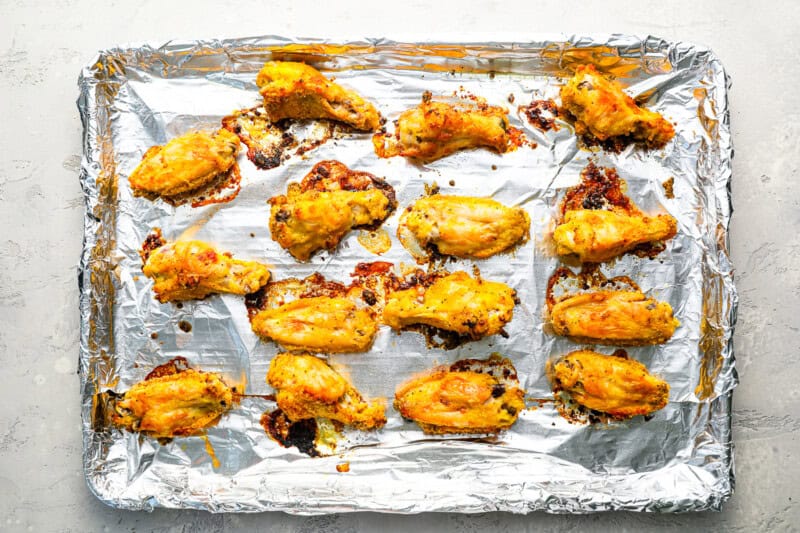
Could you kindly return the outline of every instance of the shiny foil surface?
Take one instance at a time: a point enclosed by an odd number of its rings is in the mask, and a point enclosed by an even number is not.
[[[379,39],[340,43],[272,37],[184,42],[110,49],[101,53],[81,72],[79,106],[85,132],[81,179],[86,201],[85,237],[79,272],[81,321],[80,364],[85,473],[90,489],[106,504],[126,509],[193,508],[215,512],[280,510],[301,515],[366,510],[402,513],[511,511],[588,512],[608,510],[677,511],[716,509],[732,494],[731,393],[737,382],[731,341],[737,302],[729,256],[731,149],[726,73],[710,49],[690,44],[618,35],[588,37],[560,35],[514,43],[400,43]],[[191,234],[239,257],[269,263],[274,280],[319,273],[347,284],[357,263],[378,260],[414,264],[395,236],[399,214],[435,182],[445,194],[489,196],[505,204],[524,206],[531,218],[531,240],[514,252],[484,260],[447,263],[448,271],[479,269],[484,278],[512,285],[520,299],[504,338],[497,335],[450,350],[429,349],[418,332],[395,333],[383,325],[370,352],[329,357],[367,398],[386,397],[388,424],[378,432],[344,431],[333,456],[312,458],[272,441],[258,422],[262,413],[275,407],[272,401],[248,396],[203,437],[177,438],[166,444],[109,426],[105,391],[125,392],[157,366],[177,356],[186,357],[193,368],[215,372],[254,395],[272,393],[265,380],[271,358],[281,350],[273,343],[260,341],[251,330],[243,298],[224,294],[178,305],[158,303],[142,270],[139,248],[152,227],[161,227],[168,241]],[[126,179],[147,149],[191,130],[218,128],[222,117],[259,104],[255,73],[268,59],[303,60],[370,100],[390,122],[429,91],[436,97],[460,92],[480,96],[509,110],[511,123],[538,145],[500,155],[485,149],[463,151],[428,164],[376,157],[369,133],[336,138],[271,170],[259,170],[241,153],[242,193],[232,202],[193,209],[133,197]],[[601,267],[606,276],[629,275],[647,295],[669,302],[682,324],[666,345],[629,348],[627,352],[671,385],[669,405],[651,418],[591,425],[574,424],[561,417],[551,403],[535,401],[553,397],[544,369],[547,360],[581,346],[550,334],[544,324],[547,279],[560,264],[550,241],[558,203],[589,161],[616,169],[627,184],[629,197],[646,212],[668,212],[678,220],[679,233],[654,260],[629,255]],[[316,162],[331,158],[386,179],[396,189],[399,208],[383,226],[392,237],[392,248],[380,257],[366,250],[353,230],[334,253],[317,254],[309,263],[299,263],[270,239],[268,199],[304,177]],[[416,373],[464,358],[484,358],[496,351],[513,360],[530,405],[511,429],[495,437],[427,436],[391,408],[395,387]],[[592,62],[624,84],[628,93],[676,124],[676,137],[661,151],[629,147],[618,154],[582,148],[568,123],[546,133],[532,127],[517,106],[553,97],[577,64]],[[674,199],[667,196],[663,183],[674,177]],[[335,465],[347,462],[350,472],[338,472]]]

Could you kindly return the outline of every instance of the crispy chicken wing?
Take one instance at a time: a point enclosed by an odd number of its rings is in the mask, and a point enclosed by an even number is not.
[[[582,171],[582,183],[568,190],[561,207],[562,218],[553,235],[557,253],[561,255],[575,255],[583,262],[604,262],[630,251],[657,252],[663,247],[663,242],[675,236],[677,232],[677,220],[668,214],[649,216],[642,213],[622,191],[622,182],[615,170],[600,168],[591,163]]]
[[[648,298],[640,291],[602,291],[572,295],[555,303],[550,312],[552,325],[556,334],[570,337],[582,342],[617,345],[645,345],[666,343],[680,324],[673,316],[671,305]]]
[[[144,196],[151,199],[161,198],[169,202],[176,202],[183,196],[188,196],[213,186],[227,177],[233,171],[238,179],[238,168],[236,160],[240,144],[238,136],[222,128],[213,135],[206,132],[192,132],[173,139],[163,146],[153,146],[145,153],[142,161],[130,175],[128,179],[135,196]]]
[[[651,147],[662,147],[674,137],[674,127],[658,113],[639,107],[632,98],[625,93],[619,84],[611,81],[599,73],[594,65],[582,65],[577,68],[574,76],[561,88],[560,93],[563,107],[575,118],[575,130],[578,135],[590,134],[602,142],[613,137],[628,137],[645,143]]]
[[[325,281],[320,274],[316,274],[305,280],[290,279],[272,283],[267,286],[260,302],[248,303],[251,308],[251,326],[254,332],[262,338],[273,341],[290,350],[301,350],[319,353],[349,353],[369,350],[378,329],[377,315],[365,300],[362,289],[358,287],[348,288],[339,284]]]
[[[508,152],[512,147],[510,129],[506,109],[485,105],[452,104],[432,101],[428,98],[423,98],[423,102],[415,108],[403,112],[397,119],[395,135],[377,134],[372,138],[376,154],[383,158],[399,155],[424,161],[432,161],[446,156],[463,149],[478,147],[488,147],[500,153]]]
[[[334,370],[324,361],[311,355],[296,355],[284,353],[276,356],[271,362],[267,378],[268,383],[277,390],[276,399],[279,408],[292,421],[314,418],[326,418],[365,430],[381,428],[386,423],[384,402],[381,400],[365,401],[361,395],[347,380]]]
[[[449,255],[462,258],[474,258],[483,259],[508,250],[529,238],[530,218],[522,208],[511,208],[489,198],[479,198],[436,194],[419,199],[401,215],[397,234],[399,239],[419,262],[424,262],[427,257],[426,250],[433,255]]]
[[[271,121],[278,121],[284,119],[330,119],[348,124],[357,130],[374,131],[379,127],[381,118],[375,107],[353,91],[348,90],[329,80],[313,67],[297,62],[270,61],[265,64],[257,76],[256,82],[264,99],[264,107]]]
[[[547,373],[555,392],[566,391],[574,401],[587,408],[621,418],[627,418],[639,415],[646,415],[665,407],[668,401],[670,387],[666,382],[651,375],[645,366],[638,362],[618,355],[605,355],[588,350],[578,350],[547,363]]]
[[[252,328],[260,337],[271,340],[288,349],[309,350],[320,353],[360,352],[368,350],[377,331],[377,322],[373,314],[365,309],[361,309],[350,299],[340,297],[334,298],[322,296],[295,300],[277,308],[261,311],[252,318]]]
[[[180,241],[168,243],[162,239],[160,230],[156,229],[146,240],[141,253],[143,261],[143,273],[154,281],[153,288],[157,298],[161,302],[200,299],[214,293],[227,293],[243,295],[255,292],[266,284],[271,276],[267,266],[256,262],[233,259],[229,253],[221,253],[208,244],[201,241]]]
[[[179,359],[157,368],[143,381],[135,385],[117,401],[112,416],[113,423],[130,431],[143,433],[156,438],[166,438],[195,435],[216,424],[222,415],[231,409],[237,401],[233,390],[226,385],[217,375],[193,370],[185,367],[185,359]]]
[[[676,219],[668,215],[659,215],[652,217],[641,215],[628,215],[612,211],[598,210],[578,210],[566,212],[563,223],[557,226],[553,236],[559,255],[577,255],[581,262],[603,262],[614,258],[641,245],[671,238],[677,233]]]
[[[434,434],[461,433],[496,433],[513,425],[524,408],[524,391],[520,388],[515,369],[509,360],[496,355],[486,360],[471,359],[459,361],[449,367],[445,366],[436,368],[425,374],[412,379],[397,388],[394,405],[403,417],[415,421],[425,433]]]
[[[503,327],[512,319],[516,296],[515,290],[502,283],[473,278],[464,272],[460,271],[439,278],[428,286],[422,285],[408,289],[394,292],[388,295],[383,315],[384,322],[394,329],[400,330],[412,325],[422,324],[458,334],[460,336],[474,340],[499,333],[503,333]]]
[[[324,161],[317,164],[300,184],[289,184],[287,196],[281,195],[270,199],[271,208],[270,227],[272,238],[298,260],[306,261],[316,252],[323,249],[333,250],[351,229],[376,228],[390,215],[396,206],[394,189],[383,180],[365,172],[352,171],[338,161]]]

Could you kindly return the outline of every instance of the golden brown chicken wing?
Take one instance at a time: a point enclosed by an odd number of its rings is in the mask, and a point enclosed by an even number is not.
[[[233,389],[229,387],[215,374],[198,371],[188,368],[185,358],[178,358],[158,367],[143,381],[135,385],[116,401],[112,418],[114,424],[130,431],[143,433],[156,438],[166,438],[195,435],[216,424],[222,415],[231,409],[238,400]]]
[[[546,299],[553,331],[558,335],[567,336],[579,342],[618,345],[645,345],[666,343],[681,323],[674,318],[671,306],[667,303],[658,301],[643,294],[635,283],[627,277],[607,279],[599,270],[592,268],[577,274],[562,266],[557,269],[548,282]]]
[[[617,345],[638,345],[661,344],[669,340],[680,323],[673,315],[671,305],[648,298],[640,291],[599,291],[571,296],[556,303],[550,311],[552,325],[556,334],[570,337],[580,342]]]
[[[668,400],[670,387],[666,382],[651,375],[645,366],[638,362],[628,358],[622,349],[613,355],[605,355],[588,350],[578,350],[547,363],[547,374],[555,393],[562,391],[568,393],[573,400],[584,407],[620,418],[627,418],[639,415],[647,415],[666,406]]]
[[[298,260],[306,261],[316,252],[323,249],[333,250],[351,229],[376,229],[393,211],[396,206],[394,189],[383,180],[365,172],[352,171],[338,161],[324,161],[317,164],[300,184],[289,184],[287,196],[281,195],[270,199],[271,208],[270,227],[272,238]]]
[[[664,248],[664,242],[677,234],[677,221],[667,213],[649,217],[642,213],[622,191],[623,183],[614,169],[597,167],[591,162],[583,171],[581,183],[567,191],[561,207],[562,218],[554,232],[553,237],[558,255],[575,255],[583,262],[603,262],[630,251],[654,256]]]
[[[503,327],[513,318],[513,311],[516,301],[516,293],[512,288],[502,283],[473,278],[462,270],[436,279],[430,284],[421,284],[412,288],[389,293],[383,313],[384,322],[394,329],[401,330],[414,325],[426,325],[456,334],[465,339],[477,340],[489,335],[504,334]]]
[[[626,94],[618,83],[611,81],[599,73],[594,65],[582,65],[577,67],[575,75],[560,89],[562,104],[566,111],[575,118],[575,130],[578,135],[589,134],[601,141],[617,137],[625,137],[645,143],[650,147],[662,147],[674,137],[674,127],[658,113],[639,107],[631,97]]]
[[[284,353],[276,356],[271,362],[267,377],[268,383],[277,390],[276,399],[279,408],[292,422],[312,418],[325,418],[337,421],[343,424],[366,430],[381,428],[386,424],[385,407],[383,400],[365,401],[359,392],[342,376],[334,370],[324,361],[314,356],[305,354],[297,355]]]
[[[266,266],[256,262],[233,259],[229,253],[221,253],[208,244],[201,241],[180,241],[168,243],[162,238],[160,230],[156,227],[153,233],[147,238],[140,253],[143,261],[143,273],[154,281],[153,288],[157,298],[161,302],[200,299],[214,293],[227,293],[243,295],[255,292],[269,282],[270,272]]]
[[[256,82],[264,99],[264,106],[267,114],[272,122],[284,119],[330,119],[348,124],[357,130],[368,131],[375,131],[380,125],[381,118],[375,107],[353,91],[348,90],[329,80],[313,67],[298,62],[269,61],[265,64],[257,76]]]
[[[400,218],[397,234],[401,242],[421,264],[430,256],[447,255],[463,258],[484,259],[508,250],[529,238],[530,218],[522,208],[511,208],[489,198],[479,198],[436,194],[419,199],[406,209]]]
[[[373,139],[376,155],[386,158],[398,155],[424,161],[432,161],[446,156],[463,149],[478,147],[488,147],[500,153],[506,152],[514,148],[506,109],[486,105],[454,104],[431,101],[427,93],[421,104],[415,108],[403,112],[398,118],[394,135],[376,134]]]
[[[513,425],[524,408],[524,391],[520,388],[515,368],[510,361],[496,354],[486,360],[469,359],[459,361],[450,366],[438,367],[399,386],[396,391],[394,406],[403,417],[414,421],[428,434],[466,433],[496,433]]]
[[[142,161],[130,175],[128,180],[135,196],[143,196],[151,199],[160,198],[169,203],[176,204],[188,197],[204,194],[210,194],[214,189],[224,187],[236,187],[233,196],[229,196],[217,201],[229,201],[238,194],[239,173],[236,159],[240,144],[238,136],[222,128],[213,135],[206,132],[191,132],[171,140],[166,145],[151,147],[144,155]],[[208,201],[197,201],[194,206],[203,205]]]
[[[567,212],[562,223],[555,230],[554,237],[559,255],[577,255],[581,262],[600,262],[607,261],[641,245],[665,240],[673,237],[677,231],[676,220],[668,215],[660,215],[653,217],[638,215],[632,216],[604,210],[579,210]]]
[[[320,274],[315,274],[304,280],[289,279],[271,283],[254,299],[248,301],[252,330],[262,338],[273,341],[287,349],[307,351],[318,353],[342,353],[361,352],[369,349],[378,330],[377,313],[370,307],[376,301],[365,294],[361,287],[349,287],[333,282],[326,281]]]

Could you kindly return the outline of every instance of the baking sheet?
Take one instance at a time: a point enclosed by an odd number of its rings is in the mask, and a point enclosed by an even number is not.
[[[81,316],[80,362],[85,470],[90,489],[105,503],[130,510],[163,507],[198,508],[216,512],[281,510],[301,514],[365,510],[411,513],[431,511],[587,512],[605,510],[687,511],[718,508],[734,489],[729,407],[736,379],[731,341],[737,303],[728,253],[731,153],[726,74],[710,50],[690,44],[614,35],[589,37],[558,36],[516,43],[397,43],[381,39],[341,43],[271,37],[134,46],[103,51],[81,72],[79,106],[85,130],[81,178],[87,204],[84,249],[80,262]],[[524,206],[532,218],[532,239],[513,254],[448,264],[448,270],[471,270],[476,263],[485,278],[511,284],[521,297],[505,338],[496,336],[449,351],[426,348],[423,336],[410,332],[399,335],[383,326],[370,352],[329,357],[366,396],[392,398],[395,386],[411,375],[436,365],[498,352],[511,359],[530,398],[552,396],[544,371],[546,359],[579,348],[573,342],[547,334],[544,324],[546,280],[559,264],[546,243],[558,202],[591,158],[598,166],[614,166],[628,185],[628,194],[645,211],[666,210],[678,220],[679,234],[654,261],[628,256],[602,269],[608,276],[630,275],[646,293],[671,304],[682,325],[668,344],[628,349],[628,353],[671,384],[670,404],[651,419],[590,426],[570,424],[548,405],[523,412],[513,429],[493,439],[430,437],[388,407],[388,424],[380,432],[346,432],[333,457],[311,458],[268,439],[258,419],[273,403],[250,397],[207,433],[220,465],[215,467],[202,437],[179,438],[166,445],[106,426],[98,394],[108,390],[124,392],[157,365],[183,355],[193,367],[219,373],[251,394],[271,393],[264,377],[278,346],[259,341],[251,330],[242,298],[224,295],[178,306],[156,302],[137,253],[151,227],[161,227],[169,240],[190,233],[240,257],[271,263],[274,280],[317,273],[346,283],[357,262],[379,260],[409,264],[414,261],[394,236],[399,212],[435,181],[445,193],[492,197],[504,203]],[[233,202],[191,209],[133,197],[126,180],[146,149],[192,129],[217,128],[223,115],[258,104],[255,74],[268,59],[304,60],[371,100],[388,120],[418,103],[425,89],[435,96],[472,93],[509,109],[511,122],[539,145],[500,155],[484,150],[465,151],[425,165],[374,156],[370,134],[357,134],[329,142],[274,169],[258,170],[241,155],[242,191]],[[380,258],[363,249],[353,231],[336,251],[299,264],[269,238],[267,199],[304,177],[316,162],[330,158],[384,178],[396,189],[400,208],[383,226],[393,237],[393,247]],[[533,128],[516,108],[535,99],[554,98],[572,66],[590,61],[628,85],[628,92],[676,123],[676,138],[662,151],[644,151],[631,147],[618,154],[581,150],[570,127],[544,133]],[[667,198],[661,183],[674,177],[675,199]],[[349,462],[349,473],[336,472],[336,464]],[[177,326],[181,320],[193,325],[189,334]]]

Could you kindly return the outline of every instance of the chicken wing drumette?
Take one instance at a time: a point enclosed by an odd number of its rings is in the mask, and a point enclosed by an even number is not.
[[[664,246],[664,242],[677,234],[677,220],[668,214],[649,216],[641,212],[623,192],[623,183],[614,169],[599,168],[590,163],[582,173],[582,183],[567,191],[561,206],[561,219],[553,234],[558,255],[576,255],[581,262],[604,262],[630,251],[636,251],[649,254],[659,252]]]
[[[401,114],[396,122],[396,129],[393,135],[377,134],[372,138],[376,154],[381,157],[402,156],[423,161],[432,161],[446,156],[463,149],[478,147],[488,147],[502,154],[513,148],[511,130],[505,109],[484,104],[474,105],[463,103],[455,104],[432,101],[426,96],[420,105]]]
[[[139,432],[160,439],[201,434],[206,429],[216,424],[222,415],[229,411],[238,400],[233,389],[227,386],[216,374],[197,371],[187,367],[185,359],[179,358],[156,368],[145,380],[135,385],[116,401],[112,415],[113,424],[133,432]]]
[[[269,282],[270,272],[266,266],[257,262],[234,259],[229,253],[221,253],[207,243],[200,241],[180,241],[168,243],[162,238],[160,230],[156,228],[146,240],[140,253],[143,261],[143,273],[154,281],[153,288],[157,298],[161,302],[201,299],[211,294],[224,293],[243,295],[255,292]]]
[[[618,83],[611,81],[597,71],[595,65],[582,65],[577,67],[575,74],[559,91],[564,109],[575,118],[575,130],[578,135],[589,134],[602,142],[611,138],[624,137],[645,143],[651,147],[662,147],[674,137],[674,126],[658,113],[639,107],[631,97],[626,94]]]
[[[273,341],[289,350],[311,351],[317,353],[349,353],[369,350],[378,329],[377,313],[369,305],[375,301],[364,294],[364,290],[359,287],[349,287],[333,282],[326,281],[321,275],[315,274],[304,280],[289,279],[271,283],[259,294],[248,300],[252,330],[262,338]]]
[[[400,218],[397,234],[399,239],[419,262],[423,262],[431,255],[447,255],[462,258],[484,259],[509,250],[529,238],[530,218],[522,208],[511,208],[489,198],[478,198],[435,194],[418,200],[404,211]]]
[[[639,415],[647,415],[665,407],[668,401],[670,387],[666,382],[651,375],[645,366],[638,362],[627,358],[621,350],[613,355],[605,355],[589,350],[578,350],[565,355],[547,363],[547,374],[555,393],[562,391],[568,393],[573,400],[586,408],[605,413],[617,418],[628,418]]]
[[[504,332],[503,327],[513,318],[513,311],[516,301],[516,293],[511,287],[499,282],[493,282],[471,277],[462,270],[436,279],[430,284],[424,283],[411,288],[390,293],[387,297],[383,315],[384,322],[393,329],[401,330],[414,325],[425,325],[456,334],[460,337],[471,340],[478,340],[484,337]]]
[[[264,108],[271,121],[278,121],[284,119],[329,119],[345,123],[358,130],[367,131],[375,131],[380,125],[381,118],[376,108],[352,90],[348,90],[324,77],[317,69],[302,63],[281,61],[270,61],[265,64],[257,76],[256,82],[264,99]]]
[[[271,208],[270,227],[272,238],[298,260],[306,261],[316,252],[323,249],[333,250],[351,229],[375,229],[392,213],[396,206],[394,189],[383,180],[365,172],[352,171],[338,161],[322,161],[316,165],[300,184],[289,184],[287,195],[276,196],[270,199]]]
[[[307,354],[296,355],[284,353],[276,356],[272,361],[268,372],[267,381],[276,391],[276,401],[280,410],[293,422],[313,418],[326,418],[360,429],[367,430],[380,428],[386,424],[385,407],[383,400],[365,401],[360,393],[342,376],[321,359]]]
[[[236,160],[240,144],[238,136],[224,129],[221,129],[213,135],[206,132],[192,132],[173,139],[163,146],[153,146],[144,155],[142,161],[130,175],[128,181],[135,196],[143,196],[151,199],[160,198],[170,203],[179,203],[183,198],[193,196],[212,189],[229,180],[233,180],[237,192],[223,200],[231,200],[238,191],[239,172]]]
[[[513,425],[524,408],[524,391],[520,388],[516,370],[508,359],[495,355],[486,360],[467,359],[459,361],[450,366],[438,367],[423,375],[411,379],[397,388],[394,405],[403,417],[415,421],[425,433],[434,434],[463,433],[496,433]]]

